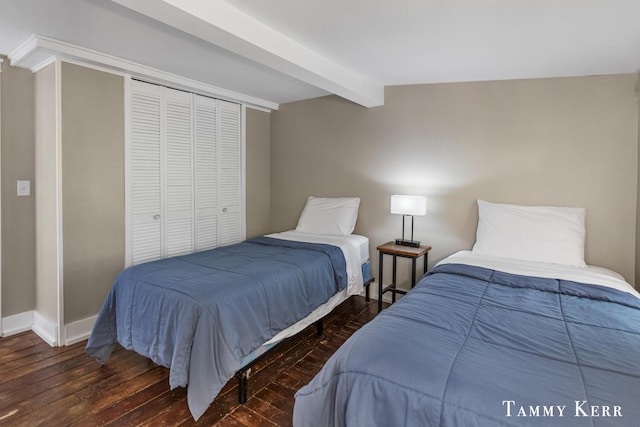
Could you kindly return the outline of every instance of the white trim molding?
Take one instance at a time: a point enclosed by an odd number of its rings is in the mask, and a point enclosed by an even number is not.
[[[376,300],[377,302],[378,298],[378,290],[379,286],[378,282],[374,281],[372,282],[371,282],[369,286],[370,294],[370,298]],[[383,301],[391,304],[392,302],[392,297],[391,293],[384,293],[382,299]],[[364,289],[359,295],[365,297],[366,293]],[[399,295],[400,298],[403,295]],[[396,300],[398,300],[398,297],[396,297]]]
[[[52,347],[58,346],[58,340],[57,342],[58,332],[58,328],[55,322],[49,320],[36,311],[33,311],[33,320],[32,329],[34,333],[35,333]]]
[[[60,60],[56,60],[54,64],[55,68],[55,115],[56,173],[56,192],[55,196],[57,225],[56,223],[57,235],[56,263],[57,267],[56,292],[57,298],[57,333],[56,342],[60,345],[65,342],[64,334],[65,330],[64,326],[65,322],[64,317],[64,247],[63,242],[64,238],[63,223],[63,207],[62,203],[63,199],[62,156],[62,64]]]
[[[66,336],[65,345],[71,345],[82,341],[88,339],[90,335],[96,320],[97,320],[97,315],[77,321],[71,322],[65,326],[65,334]]]
[[[35,311],[31,310],[26,312],[20,313],[2,318],[2,327],[1,336],[5,337],[13,335],[27,331],[32,330],[34,316],[34,312]]]
[[[247,179],[246,158],[246,107],[244,104],[240,106],[240,128],[241,168],[240,210],[241,220],[241,241],[246,240],[246,210],[247,205],[246,196],[246,183]]]
[[[49,64],[56,59],[112,72],[120,75],[129,74],[147,81],[190,91],[196,91],[201,94],[250,106],[271,110],[277,110],[279,106],[277,103],[204,83],[137,63],[104,53],[39,35],[32,35],[8,54],[10,65],[29,69],[34,72]]]
[[[1,224],[3,223],[2,218],[2,208],[1,197],[0,199],[0,337],[4,336],[4,330],[2,314],[2,248],[2,229]],[[0,100],[2,99],[1,94],[1,86],[2,80],[1,75],[3,67],[3,61],[0,57]],[[2,117],[1,106],[0,109],[0,129],[1,129]],[[0,132],[0,147],[2,147],[1,131]],[[2,187],[2,182],[0,177],[0,188]],[[0,176],[1,178],[1,166],[0,168]],[[1,155],[0,157],[0,165],[1,163]]]
[[[124,177],[125,187],[124,191],[125,197],[125,269],[132,265],[132,250],[131,245],[132,233],[130,220],[132,212],[131,191],[130,185],[131,181],[131,166],[132,162],[131,147],[131,100],[131,75],[125,73],[124,78],[124,115]]]
[[[58,345],[57,337],[58,333],[57,327],[54,322],[50,321],[36,311],[31,310],[2,318],[3,328],[1,332],[1,337],[7,337],[31,330],[46,342],[53,347]],[[65,340],[63,345],[71,345],[88,339],[95,323],[97,319],[97,315],[95,315],[84,319],[72,322],[64,327],[64,332]]]

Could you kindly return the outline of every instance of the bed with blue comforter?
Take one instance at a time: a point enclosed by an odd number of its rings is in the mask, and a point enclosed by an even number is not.
[[[188,386],[187,394],[190,411],[196,420],[203,414],[220,390],[241,366],[241,360],[277,333],[303,318],[347,285],[345,258],[340,248],[332,245],[292,241],[261,237],[238,244],[184,256],[170,258],[134,266],[123,271],[116,280],[102,307],[85,350],[101,363],[105,363],[117,342],[127,349],[133,350],[170,369],[170,387]]]
[[[354,334],[329,360],[317,376],[296,394],[294,417],[295,426],[604,426],[640,426],[640,299],[631,293],[602,286],[561,279],[514,274],[474,265],[448,263],[437,266],[408,294]]]

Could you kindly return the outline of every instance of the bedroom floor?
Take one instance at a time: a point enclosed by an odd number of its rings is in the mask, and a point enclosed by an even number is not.
[[[316,337],[314,325],[292,338],[264,360],[254,366],[249,382],[247,404],[238,405],[237,380],[231,380],[197,423],[193,421],[187,407],[185,389],[168,390],[168,370],[135,353],[118,347],[103,368],[83,352],[86,341],[68,347],[51,348],[31,331],[0,339],[0,425],[33,426],[154,425],[186,426],[195,425],[243,426],[291,426],[295,390],[311,380],[334,351],[354,332],[373,318],[377,312],[376,301],[366,302],[363,297],[352,297],[333,311],[324,321],[324,337]]]

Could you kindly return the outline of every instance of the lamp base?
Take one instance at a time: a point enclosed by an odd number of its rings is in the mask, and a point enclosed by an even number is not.
[[[396,239],[395,244],[398,245],[412,247],[419,247],[420,245],[420,241],[408,240],[400,239]]]

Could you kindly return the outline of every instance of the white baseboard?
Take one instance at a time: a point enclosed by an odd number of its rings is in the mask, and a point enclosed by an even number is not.
[[[378,286],[377,282],[373,282],[369,285],[370,293],[370,298],[376,300],[378,300]],[[385,293],[383,296],[382,300],[385,302],[391,303],[392,301],[392,297],[391,293]],[[360,295],[362,296],[366,296],[365,291],[364,289]],[[398,299],[398,295],[397,298],[395,299]]]
[[[387,294],[384,294],[382,299],[383,301],[388,303],[392,303],[392,295],[389,293],[385,293]],[[377,294],[375,299],[377,300]],[[397,301],[398,297],[398,295],[396,298]]]
[[[55,323],[50,321],[35,310],[33,313],[33,321],[32,328],[33,332],[37,334],[41,338],[51,346],[54,347],[58,346],[57,338],[58,334],[58,329]]]
[[[58,332],[56,324],[47,319],[35,310],[32,310],[3,318],[2,321],[2,329],[0,332],[0,336],[6,337],[31,330],[46,342],[53,347],[58,346],[57,332]],[[97,315],[88,318],[73,322],[65,326],[63,339],[64,345],[71,345],[84,340],[88,338],[93,328]]]
[[[71,345],[84,340],[88,338],[92,330],[98,315],[94,315],[94,316],[70,323],[65,326],[66,332],[66,336],[65,345]]]
[[[5,337],[13,335],[30,330],[32,329],[34,312],[31,310],[29,311],[10,316],[4,317],[2,320],[2,327],[1,336]]]

